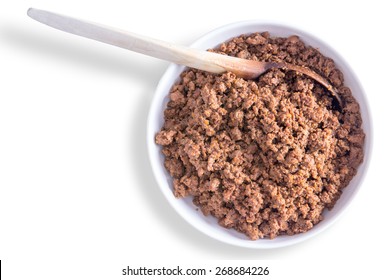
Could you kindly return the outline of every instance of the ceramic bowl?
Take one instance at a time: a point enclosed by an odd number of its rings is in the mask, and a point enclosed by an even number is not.
[[[321,53],[333,59],[339,69],[343,72],[346,86],[350,87],[360,106],[363,120],[363,128],[366,134],[364,150],[365,154],[364,162],[360,166],[356,175],[345,190],[333,209],[329,211],[325,210],[323,220],[306,233],[298,234],[291,236],[279,236],[273,239],[260,239],[255,241],[249,240],[247,236],[232,229],[227,229],[218,225],[216,218],[209,216],[204,216],[201,211],[197,211],[192,202],[192,198],[178,199],[173,196],[173,186],[171,177],[164,167],[164,157],[161,152],[161,147],[155,144],[155,135],[161,128],[164,122],[163,113],[167,103],[170,89],[179,78],[180,73],[186,68],[172,63],[162,77],[157,87],[149,112],[147,127],[147,143],[150,161],[156,180],[168,203],[188,222],[197,229],[213,238],[226,243],[243,247],[256,248],[260,249],[281,247],[298,243],[316,235],[332,225],[348,207],[362,184],[368,165],[371,152],[372,136],[372,127],[370,114],[365,93],[357,77],[346,61],[331,46],[307,32],[288,26],[258,21],[247,21],[226,25],[208,33],[194,42],[191,47],[205,50],[216,47],[223,42],[242,34],[267,31],[273,36],[287,37],[291,35],[297,35],[307,44],[319,49]]]

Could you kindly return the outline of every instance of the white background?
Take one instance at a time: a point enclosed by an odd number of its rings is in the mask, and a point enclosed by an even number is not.
[[[389,274],[386,259],[390,248],[388,235],[390,186],[387,177],[390,173],[388,139],[390,94],[389,14],[382,1],[199,1],[107,1],[63,0],[1,1],[0,18],[0,254],[4,279],[124,279],[120,269],[135,262],[142,265],[171,264],[206,264],[212,260],[249,260],[256,260],[259,265],[273,261],[275,274],[281,273],[295,279],[323,279],[347,277],[351,279],[361,276],[382,279]],[[191,227],[167,203],[154,180],[147,158],[145,129],[148,110],[156,86],[168,63],[51,29],[28,18],[25,11],[31,6],[54,11],[94,21],[181,44],[188,44],[210,30],[235,21],[253,19],[280,21],[311,32],[330,44],[343,55],[360,78],[368,96],[374,123],[374,152],[369,171],[360,192],[346,214],[333,226],[318,236],[295,246],[272,250],[255,250],[233,247],[211,239]]]

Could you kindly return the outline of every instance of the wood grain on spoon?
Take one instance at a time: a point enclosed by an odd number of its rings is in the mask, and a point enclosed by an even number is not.
[[[33,19],[57,29],[70,33],[140,53],[179,64],[213,73],[221,74],[227,71],[232,72],[238,76],[247,79],[255,79],[270,69],[274,68],[278,68],[295,71],[304,74],[320,83],[336,98],[341,108],[342,106],[342,101],[336,90],[325,78],[306,67],[299,66],[282,62],[269,62],[248,60],[182,46],[151,38],[145,36],[82,20],[38,9],[30,8],[27,13]]]

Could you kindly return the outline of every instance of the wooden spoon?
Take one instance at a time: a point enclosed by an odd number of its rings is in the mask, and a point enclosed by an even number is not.
[[[219,74],[228,71],[232,72],[238,76],[247,79],[255,79],[270,69],[275,68],[279,68],[287,70],[292,70],[305,75],[315,80],[325,87],[337,100],[337,101],[342,108],[342,101],[339,95],[335,89],[325,78],[306,67],[291,64],[283,62],[268,62],[243,59],[177,45],[163,41],[101,25],[38,9],[30,8],[26,13],[33,19],[57,29],[70,33],[102,42],[147,55],[179,64],[213,73]]]

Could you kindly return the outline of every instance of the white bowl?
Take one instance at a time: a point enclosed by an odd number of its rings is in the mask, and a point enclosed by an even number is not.
[[[218,225],[216,218],[209,216],[204,216],[201,211],[197,211],[192,202],[192,198],[178,199],[173,196],[173,186],[171,177],[164,167],[164,157],[161,152],[161,147],[155,144],[155,135],[161,128],[164,122],[163,112],[168,101],[168,95],[172,85],[178,80],[180,73],[186,68],[174,64],[170,65],[158,84],[150,109],[147,126],[147,142],[149,157],[154,174],[160,188],[167,200],[183,218],[197,229],[215,239],[234,245],[251,248],[276,248],[299,243],[321,232],[335,222],[346,209],[355,196],[365,176],[371,152],[372,138],[372,124],[367,101],[363,89],[353,71],[341,56],[327,44],[310,34],[292,27],[255,21],[248,21],[230,24],[219,28],[205,35],[192,44],[191,48],[206,49],[216,47],[221,43],[239,35],[256,32],[269,31],[272,36],[286,37],[293,34],[297,35],[308,45],[318,48],[322,54],[333,59],[339,69],[343,72],[346,86],[350,87],[354,96],[359,103],[363,120],[363,128],[366,134],[364,149],[364,161],[360,166],[356,175],[345,190],[333,209],[324,213],[324,219],[307,232],[290,236],[279,236],[274,239],[260,239],[255,241],[249,240],[247,236],[232,229],[226,229]]]

